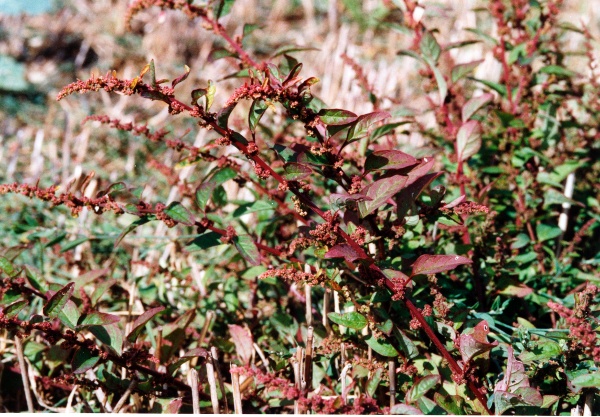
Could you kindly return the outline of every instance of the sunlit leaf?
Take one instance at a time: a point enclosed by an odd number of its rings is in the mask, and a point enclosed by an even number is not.
[[[127,340],[134,344],[137,338],[145,327],[145,326],[149,321],[160,313],[165,310],[165,307],[161,306],[159,307],[153,308],[147,311],[142,314],[134,321],[131,332],[127,336]]]
[[[411,277],[420,274],[433,274],[455,269],[458,266],[472,263],[472,261],[468,258],[456,255],[422,255],[412,264],[412,272]]]
[[[357,330],[361,330],[366,327],[368,323],[366,318],[361,314],[357,312],[351,312],[342,314],[333,312],[327,315],[330,320],[335,323],[342,326]]]

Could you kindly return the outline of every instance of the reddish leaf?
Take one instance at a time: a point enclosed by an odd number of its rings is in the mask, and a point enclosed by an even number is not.
[[[247,328],[237,325],[229,325],[229,331],[232,337],[232,340],[235,345],[237,354],[244,364],[249,364],[252,357],[252,354],[254,349],[252,336]]]
[[[458,134],[457,132],[456,147],[457,157],[459,161],[464,161],[466,160],[478,152],[481,146],[481,131],[479,122],[472,120],[463,124],[459,129]]]
[[[310,176],[313,172],[312,168],[305,164],[291,162],[284,165],[284,178],[289,181],[296,181],[304,179]]]
[[[402,190],[407,182],[408,176],[398,175],[393,176],[381,179],[366,187],[361,193],[364,194],[372,200],[367,201],[363,201],[358,204],[358,207],[361,218],[366,216],[385,204],[387,200]]]
[[[152,319],[155,316],[164,310],[165,310],[165,307],[161,306],[149,310],[145,312],[137,318],[134,322],[132,331],[127,335],[127,340],[132,343],[136,343],[135,342],[137,338],[144,328],[146,323]]]
[[[462,121],[466,122],[481,108],[492,100],[494,96],[490,93],[486,93],[482,95],[472,98],[463,105],[462,112]]]
[[[168,414],[178,414],[178,412],[182,404],[182,399],[181,397],[175,399],[168,404],[165,409],[165,413]]]
[[[456,255],[422,255],[412,264],[412,272],[411,277],[420,274],[433,274],[446,271],[451,270],[460,265],[466,264],[470,264],[472,261],[468,258]]]
[[[406,187],[399,193],[395,199],[397,203],[397,214],[398,218],[404,218],[409,209],[422,192],[431,182],[442,174],[441,172],[426,174],[419,177],[412,177],[413,171],[409,175]],[[420,171],[424,170],[424,168],[418,170]]]
[[[45,315],[51,318],[56,318],[65,306],[67,302],[70,298],[73,292],[75,284],[76,283],[72,282],[66,285],[60,290],[55,293],[49,300],[44,307],[43,311]]]
[[[366,158],[364,170],[367,172],[375,170],[388,169],[400,169],[417,164],[416,158],[403,152],[395,150],[383,150],[379,151],[375,151]]]
[[[378,111],[359,116],[354,124],[348,133],[347,139],[349,143],[353,142],[362,138],[366,136],[368,132],[370,127],[374,124],[391,116],[390,112],[384,111]]]
[[[83,315],[79,320],[77,327],[78,329],[87,327],[92,326],[99,326],[112,324],[120,322],[120,317],[112,314],[96,312],[91,312],[93,313]]]
[[[343,258],[349,262],[353,262],[359,259],[368,259],[364,253],[359,253],[354,250],[350,245],[346,244],[339,244],[334,246],[323,256],[327,259],[336,258]]]

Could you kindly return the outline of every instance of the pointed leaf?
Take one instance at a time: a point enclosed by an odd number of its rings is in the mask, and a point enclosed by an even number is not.
[[[400,169],[415,165],[419,162],[412,156],[403,152],[395,150],[382,150],[380,151],[375,151],[367,157],[364,168],[366,172],[384,169]]]
[[[333,126],[350,124],[356,120],[358,116],[356,114],[346,110],[340,109],[322,109],[318,114],[322,122],[328,125],[335,125]]]
[[[457,157],[461,162],[466,160],[478,152],[481,146],[481,131],[479,122],[472,120],[463,124],[459,129],[457,136],[456,143]]]
[[[173,88],[177,85],[185,80],[189,75],[191,70],[190,69],[186,64],[184,67],[184,74],[178,77],[172,81],[172,88]]]
[[[441,378],[439,374],[432,374],[424,377],[417,381],[409,390],[406,395],[405,401],[410,404],[415,402],[424,395],[430,390],[437,385],[441,383]]]
[[[57,317],[63,324],[71,329],[75,330],[81,314],[76,304],[71,300],[67,300],[67,301],[63,308],[58,313]]]
[[[451,75],[451,79],[452,83],[456,83],[459,80],[473,71],[474,71],[476,67],[484,61],[482,60],[477,60],[469,63],[459,64],[452,68]]]
[[[473,262],[468,258],[456,255],[422,255],[412,264],[412,272],[411,277],[420,274],[433,274],[455,269],[458,265],[469,264]]]
[[[376,181],[372,184],[364,189],[361,193],[365,195],[372,200],[359,202],[358,205],[360,217],[363,218],[385,204],[387,200],[402,190],[407,182],[408,178],[407,176],[399,175],[395,175],[390,177],[384,178]]]
[[[249,126],[251,131],[254,132],[260,120],[266,111],[268,107],[267,103],[262,99],[257,99],[253,101],[253,102],[250,108],[248,119]]]
[[[56,318],[60,312],[65,306],[67,302],[70,298],[73,292],[75,284],[76,283],[72,282],[66,285],[60,290],[55,293],[49,300],[44,307],[43,310],[43,314],[51,318]]]
[[[228,106],[221,109],[217,114],[217,125],[223,129],[227,129],[228,127],[228,121],[229,117],[236,106],[238,102],[234,102]],[[212,100],[211,103],[212,105]]]
[[[72,360],[71,364],[72,370],[74,374],[81,374],[92,368],[99,362],[100,358],[92,354],[90,350],[84,347],[80,347],[75,353]]]
[[[387,342],[383,340],[379,340],[371,335],[365,339],[367,345],[371,347],[373,351],[374,351],[383,356],[390,357],[397,357],[399,354],[397,350],[393,346]]]
[[[465,364],[470,361],[474,357],[480,355],[489,351],[498,345],[498,342],[491,343],[487,343],[476,340],[478,339],[475,335],[471,334],[460,334],[460,351],[462,359]]]
[[[536,234],[539,241],[542,242],[559,237],[562,233],[561,229],[557,226],[553,226],[540,223],[536,225]]]
[[[77,329],[79,329],[91,326],[100,326],[107,325],[120,322],[119,316],[106,313],[96,312],[91,312],[93,313],[85,314],[79,318]]]
[[[261,257],[260,253],[256,244],[250,235],[239,235],[234,237],[233,241],[235,246],[238,251],[247,262],[255,266],[260,265],[261,261]]]
[[[359,253],[354,250],[350,245],[346,244],[339,244],[334,246],[325,254],[324,258],[328,259],[337,258],[343,258],[349,262],[353,262],[360,259],[370,259],[363,253]]]
[[[131,332],[127,336],[127,340],[132,343],[136,343],[135,342],[137,338],[144,328],[147,322],[148,322],[154,317],[166,309],[163,305],[159,307],[153,308],[145,312],[136,319],[133,324],[133,328]]]
[[[370,136],[370,141],[374,141],[379,138],[388,134],[394,131],[395,128],[400,126],[403,125],[412,123],[412,121],[402,121],[404,122],[399,122],[387,124],[385,124],[374,129]]]
[[[357,312],[351,312],[343,314],[332,312],[327,315],[330,320],[335,323],[342,326],[357,330],[361,330],[366,327],[368,323],[366,318],[361,314]]]
[[[99,341],[106,345],[113,350],[119,357],[122,353],[122,349],[124,338],[123,332],[116,323],[99,326],[91,326],[89,330]]]
[[[199,235],[195,238],[186,244],[186,250],[190,252],[207,249],[211,247],[222,245],[223,243],[220,239],[221,235],[215,232],[210,231]]]
[[[387,118],[392,117],[390,113],[386,111],[378,111],[359,116],[355,123],[354,123],[350,129],[347,137],[348,143],[351,143],[362,138],[366,136],[371,126],[376,123]]]
[[[440,46],[432,33],[427,30],[423,35],[420,42],[420,51],[425,57],[430,59],[433,63],[437,63],[441,52]]]
[[[9,319],[17,316],[22,309],[29,304],[28,301],[24,300],[19,300],[17,301],[12,303],[7,306],[3,309],[3,313],[5,317]]]
[[[206,180],[198,186],[196,190],[195,195],[196,202],[201,211],[205,211],[207,205],[215,189],[220,185],[227,181],[227,180],[235,178],[237,174],[232,168],[226,167],[214,173],[210,179]]]
[[[230,13],[231,9],[234,4],[236,0],[218,0],[214,5],[214,6],[213,10],[215,19],[217,20],[224,16],[225,16]]]
[[[15,268],[14,267],[11,261],[4,257],[0,256],[0,270],[10,277],[12,278],[18,275],[20,271]]]
[[[188,209],[179,202],[172,202],[162,211],[165,213],[172,219],[179,223],[189,226],[194,226],[195,222],[194,216],[192,215]]]
[[[92,305],[93,306],[95,306],[105,292],[111,287],[118,282],[114,279],[110,279],[112,280],[107,280],[100,283],[96,285],[92,294],[90,298]]]
[[[296,181],[304,179],[310,176],[313,172],[312,168],[305,164],[291,162],[284,165],[284,178],[289,181]]]
[[[473,97],[463,105],[462,110],[462,121],[466,122],[480,109],[488,103],[492,101],[494,97],[492,93],[486,93],[476,97]]]
[[[228,325],[232,340],[235,345],[235,351],[241,360],[243,364],[247,365],[250,363],[254,349],[253,344],[253,340],[252,336],[247,328],[237,325]]]

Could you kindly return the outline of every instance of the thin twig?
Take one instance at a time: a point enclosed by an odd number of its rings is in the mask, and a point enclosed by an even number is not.
[[[31,393],[28,377],[27,367],[24,359],[23,348],[19,337],[15,335],[15,347],[22,379],[28,410],[31,413],[35,412],[32,398]]]
[[[309,326],[307,330],[307,335],[306,348],[304,362],[304,372],[303,377],[304,387],[306,390],[310,390],[312,386],[312,361],[313,349],[314,335],[313,337],[314,330],[312,326]]]
[[[72,409],[72,403],[76,393],[77,393],[78,386],[79,385],[75,384],[68,398],[68,399],[65,411],[67,414],[72,412],[71,407]]]
[[[225,407],[225,413],[229,415],[228,403],[225,388],[224,380],[218,365],[218,353],[216,347],[212,346],[211,349],[211,355],[214,362],[214,366],[216,370],[220,388]]]
[[[118,413],[125,404],[129,397],[132,391],[135,387],[137,384],[137,379],[133,377],[128,387],[123,395],[117,403],[114,408],[112,412],[113,413]]]
[[[395,405],[396,385],[396,362],[393,358],[388,362],[389,380],[389,384],[390,404],[390,408],[394,406]]]

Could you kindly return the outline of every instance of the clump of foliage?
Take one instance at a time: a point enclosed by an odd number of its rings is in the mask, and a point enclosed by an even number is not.
[[[81,122],[95,126],[93,135],[100,141],[109,129],[148,141],[144,168],[166,179],[148,184],[82,174],[65,189],[50,184],[13,182],[0,185],[0,194],[28,196],[26,210],[12,204],[2,223],[0,325],[4,332],[3,390],[9,374],[22,381],[23,397],[2,400],[9,411],[68,408],[80,411],[192,412],[273,412],[439,414],[569,414],[575,405],[591,407],[600,382],[597,294],[600,230],[598,131],[600,101],[591,34],[559,20],[562,1],[493,0],[477,12],[493,22],[494,32],[473,28],[463,42],[446,43],[426,25],[422,7],[413,1],[382,3],[375,22],[361,22],[374,31],[400,30],[411,40],[411,48],[400,50],[398,59],[415,60],[420,108],[402,107],[375,94],[358,62],[345,55],[374,110],[365,114],[329,107],[314,94],[319,78],[303,74],[298,47],[287,47],[264,59],[247,47],[246,36],[232,37],[221,23],[235,2],[229,1],[135,0],[124,18],[131,25],[141,11],[177,10],[214,33],[226,46],[217,56],[228,61],[236,89],[219,100],[219,83],[211,80],[180,93],[192,71],[188,66],[172,81],[159,78],[162,62],[152,60],[132,78],[120,77],[118,69],[64,86],[56,99],[77,102],[79,93],[137,96],[168,107],[168,120],[188,128],[188,132],[153,128],[106,115],[92,114]],[[484,61],[455,62],[455,50],[478,45],[499,67],[499,79],[476,77],[474,71]],[[401,139],[407,132],[422,137],[423,147],[409,152]],[[85,229],[61,217],[65,212],[85,220],[98,215]],[[583,51],[568,50],[565,40],[580,36]],[[205,141],[188,140],[189,130],[208,132]],[[577,58],[588,64],[587,74],[570,69]],[[354,3],[346,2],[350,17],[360,19]]]

